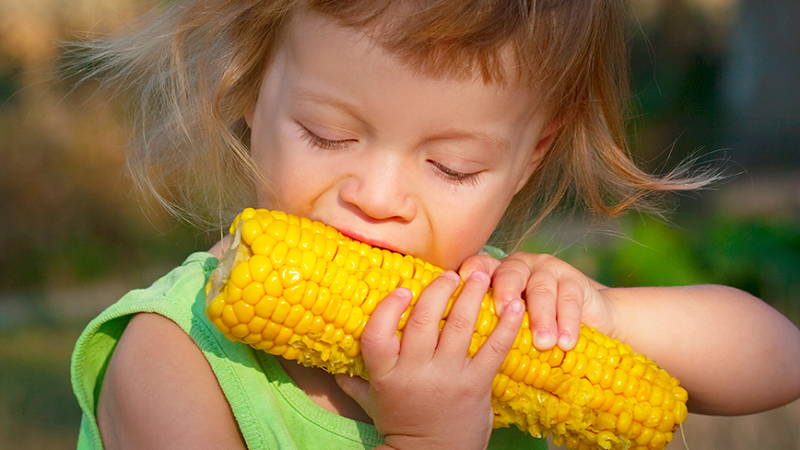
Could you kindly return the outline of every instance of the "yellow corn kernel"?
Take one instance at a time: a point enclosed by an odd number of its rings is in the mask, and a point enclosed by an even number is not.
[[[564,355],[565,357],[565,352],[559,347],[555,347],[550,350],[550,354],[547,360],[548,364],[552,367],[560,366],[563,361]]]
[[[278,241],[269,256],[273,265],[277,267],[283,267],[289,250],[289,248],[285,241],[279,240]]]
[[[295,329],[298,325],[300,321],[304,316],[306,311],[304,307],[299,304],[294,304],[291,308],[286,318],[283,322],[283,326],[290,328]]]
[[[404,312],[397,335],[402,340],[402,329],[420,293],[442,270],[420,259],[377,248],[350,239],[327,225],[277,211],[245,209],[232,224],[234,258],[224,257],[206,287],[208,318],[224,335],[270,353],[336,373],[346,372],[369,379],[361,354],[360,335],[378,303],[397,286],[409,287],[413,295],[411,306]],[[576,347],[567,353],[557,347],[543,352],[533,347],[529,316],[525,315],[523,325],[491,388],[496,427],[514,425],[536,436],[553,433],[555,442],[572,449],[623,449],[632,448],[663,449],[686,418],[688,397],[677,381],[643,355],[593,329],[582,326]],[[483,300],[468,355],[474,355],[499,322],[490,293]],[[439,324],[444,327],[458,288]]]
[[[632,416],[628,411],[623,411],[619,413],[619,415],[616,424],[617,431],[624,434],[629,432],[631,427],[632,421]]]
[[[217,317],[221,316],[223,308],[225,307],[226,303],[223,295],[219,295],[211,302],[210,302],[207,308],[209,317]]]
[[[248,329],[251,334],[261,334],[266,326],[268,320],[256,315],[247,323]]]
[[[285,321],[288,316],[291,309],[291,305],[283,299],[279,299],[272,314],[269,317],[271,321],[281,324]]]
[[[240,323],[233,309],[232,305],[226,305],[223,309],[221,316],[223,322],[227,327],[232,328]]]
[[[245,324],[241,323],[231,328],[230,334],[240,339],[245,337],[249,334],[249,330],[248,329],[247,324]]]
[[[240,324],[241,323],[246,324],[254,318],[255,314],[254,307],[244,301],[240,301],[231,306]]]
[[[513,380],[517,382],[521,382],[524,378],[525,374],[527,374],[528,368],[530,364],[530,357],[527,355],[522,355],[519,363],[516,368],[510,376]]]
[[[640,434],[636,437],[635,441],[637,445],[646,445],[650,443],[653,438],[655,434],[655,430],[651,428],[643,428]]]
[[[330,292],[328,288],[320,286],[318,291],[316,300],[310,309],[314,315],[321,317],[322,313],[326,310],[330,300]]]
[[[282,296],[283,292],[283,287],[281,283],[280,278],[277,271],[273,270],[267,277],[263,282],[263,286],[265,290],[266,295],[277,297]]]
[[[248,261],[248,265],[252,280],[261,284],[273,270],[272,265],[268,257],[262,254],[258,254],[256,255],[252,255]]]
[[[542,389],[547,381],[547,378],[550,374],[551,368],[546,362],[542,362],[539,367],[539,371],[538,371],[536,380],[531,385],[537,389]]]
[[[615,415],[619,415],[625,408],[626,403],[626,399],[620,395],[616,395],[614,401],[613,405],[609,408],[608,412]]]
[[[274,237],[264,234],[262,234],[255,239],[251,248],[252,252],[256,255],[267,256],[271,254],[274,247],[278,241]]]
[[[255,305],[255,312],[258,317],[263,319],[270,318],[278,303],[278,298],[266,295]]]
[[[610,448],[614,443],[617,439],[613,433],[609,431],[603,431],[597,434],[597,446],[600,448]]]
[[[314,282],[309,280],[305,284],[305,290],[302,297],[301,303],[305,309],[311,309],[317,300],[319,292],[319,285]]]
[[[301,280],[295,284],[288,287],[283,290],[283,296],[290,304],[295,305],[299,305],[302,301],[306,291],[306,280]]]
[[[626,388],[628,379],[627,372],[620,369],[615,369],[613,381],[611,387],[612,391],[617,394],[622,394]]]
[[[662,415],[663,413],[662,419],[660,423],[656,425],[658,431],[665,432],[671,432],[675,424],[675,414],[670,410],[662,410]]]
[[[516,348],[512,348],[500,368],[499,371],[509,376],[514,372],[515,372],[520,363],[522,355]]]
[[[250,283],[242,290],[241,297],[241,301],[249,305],[256,305],[265,295],[265,291],[263,285],[258,282],[254,281]]]
[[[258,220],[249,219],[242,222],[241,227],[241,237],[248,245],[252,245],[255,238],[262,234],[262,228]]]
[[[605,412],[600,414],[599,414],[596,420],[596,425],[599,429],[603,430],[607,430],[615,428],[617,421],[618,417],[610,413]]]

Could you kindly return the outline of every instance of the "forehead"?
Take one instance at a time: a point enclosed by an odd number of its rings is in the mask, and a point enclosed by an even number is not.
[[[285,47],[293,65],[304,74],[296,75],[306,86],[308,82],[331,85],[344,86],[351,91],[382,90],[376,85],[390,86],[393,91],[405,91],[409,100],[414,97],[411,93],[422,94],[422,99],[416,99],[424,104],[428,98],[448,98],[453,104],[470,110],[480,104],[499,113],[510,108],[516,116],[528,120],[535,113],[543,110],[537,90],[517,82],[509,76],[504,82],[485,80],[473,66],[467,65],[462,73],[444,72],[433,72],[397,55],[382,44],[381,35],[372,30],[365,30],[346,27],[328,17],[312,13],[303,13],[292,16]],[[294,93],[303,92],[303,97],[313,98],[316,94],[301,88]]]
[[[528,78],[533,72],[524,70],[517,51],[519,41],[514,39],[520,20],[524,19],[521,13],[510,12],[502,5],[513,4],[518,5],[522,2],[495,1],[490,3],[501,6],[493,9],[484,7],[474,10],[463,6],[483,2],[449,2],[462,8],[423,8],[424,2],[397,1],[393,2],[374,2],[375,5],[387,3],[384,7],[365,8],[363,4],[372,5],[372,0],[347,2],[341,7],[331,8],[331,4],[340,2],[310,1],[292,14],[293,19],[311,17],[354,30],[368,37],[373,43],[403,62],[410,68],[430,76],[462,80],[480,78],[486,83],[513,84],[519,81],[532,84]],[[498,10],[504,15],[502,20],[497,18]]]

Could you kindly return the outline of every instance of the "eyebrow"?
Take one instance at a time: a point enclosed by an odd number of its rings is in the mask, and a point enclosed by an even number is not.
[[[490,145],[492,149],[506,153],[510,152],[510,145],[509,140],[481,132],[464,131],[459,129],[442,129],[434,132],[432,137],[425,139],[425,142],[455,140],[476,140],[486,142]]]
[[[492,149],[506,153],[510,152],[510,142],[506,139],[486,133],[462,130],[457,128],[442,128],[433,132],[430,137],[426,138],[423,142],[428,142],[454,140],[474,140],[483,141],[489,143]],[[361,115],[356,106],[350,103],[318,91],[303,89],[293,85],[289,90],[290,94],[298,101],[310,102],[332,106],[343,110],[357,120],[364,124],[370,123]]]
[[[304,102],[311,102],[335,107],[344,111],[363,123],[368,123],[362,116],[357,107],[351,103],[342,100],[329,95],[322,92],[304,89],[296,86],[291,86],[289,89],[289,94],[297,100]]]

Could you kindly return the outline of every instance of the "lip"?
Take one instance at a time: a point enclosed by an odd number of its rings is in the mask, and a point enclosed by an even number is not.
[[[404,253],[399,249],[386,242],[369,238],[368,236],[352,230],[342,229],[338,229],[339,232],[346,236],[350,238],[367,244],[371,246],[380,248],[388,250],[399,253]]]

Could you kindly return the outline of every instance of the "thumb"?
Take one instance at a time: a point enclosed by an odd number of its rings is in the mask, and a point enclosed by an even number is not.
[[[358,376],[354,376],[344,373],[339,373],[334,376],[337,383],[344,392],[351,397],[369,414],[368,404],[369,402],[369,392],[370,386],[368,382]]]

